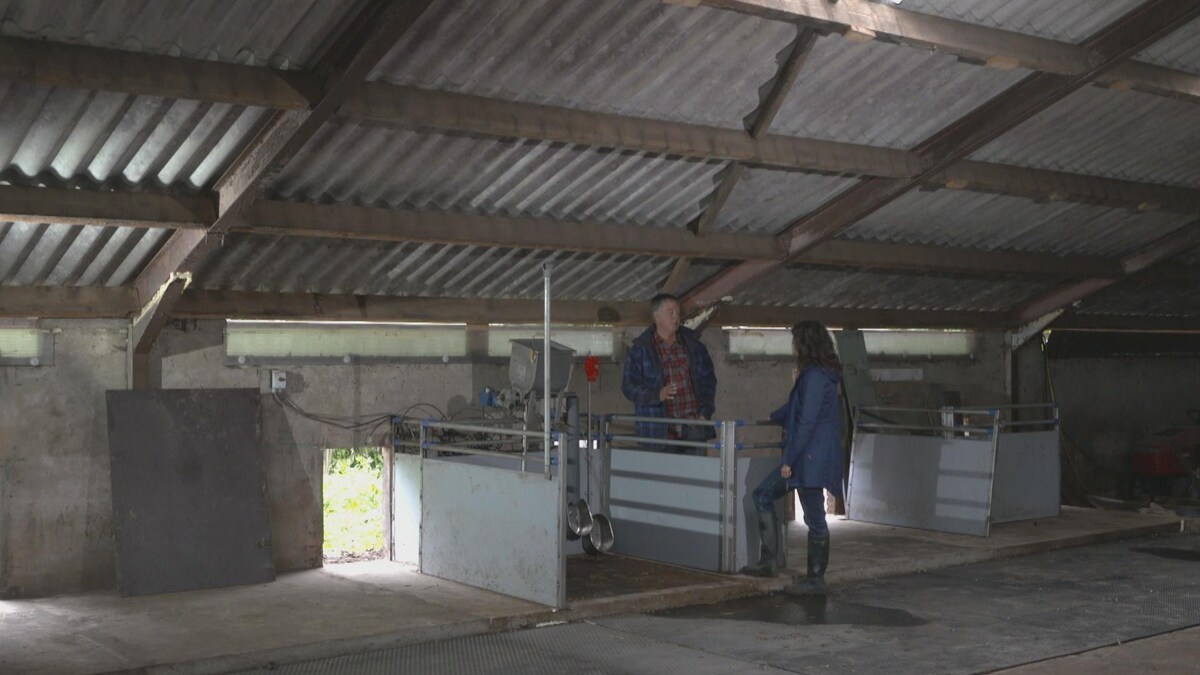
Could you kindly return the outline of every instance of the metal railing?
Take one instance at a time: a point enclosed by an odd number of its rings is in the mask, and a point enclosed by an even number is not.
[[[924,408],[885,406],[867,406],[855,408],[854,423],[855,430],[880,433],[901,432],[910,432],[916,435],[935,434],[951,437],[983,435],[988,437],[1005,432],[1016,432],[1024,430],[1057,429],[1059,424],[1059,411],[1056,403],[1039,403],[1035,404],[1012,404],[984,407],[958,407]],[[1020,412],[1029,412],[1037,415],[1028,419],[1014,419],[1014,415]],[[906,424],[895,420],[904,417],[909,417]]]

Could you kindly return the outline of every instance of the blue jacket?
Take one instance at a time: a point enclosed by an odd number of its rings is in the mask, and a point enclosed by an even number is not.
[[[635,416],[652,417],[666,417],[665,406],[658,396],[664,384],[662,364],[654,341],[655,327],[651,326],[633,341],[625,361],[622,384],[622,391],[625,397],[635,404]],[[681,326],[678,330],[678,337],[682,340],[687,352],[692,386],[698,400],[700,416],[710,420],[715,411],[715,399],[717,380],[711,357],[695,331]],[[637,436],[651,438],[667,438],[667,425],[663,423],[637,423]],[[709,429],[708,437],[715,437],[715,431]]]
[[[788,482],[789,488],[824,488],[836,495],[842,495],[843,459],[839,393],[838,388],[841,378],[840,373],[819,367],[807,367],[794,384],[787,403],[771,414],[771,420],[784,426],[783,463],[792,468],[792,475]]]

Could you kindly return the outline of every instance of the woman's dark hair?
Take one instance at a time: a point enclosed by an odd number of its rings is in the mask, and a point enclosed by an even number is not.
[[[792,328],[792,339],[793,351],[797,361],[797,366],[802,370],[810,366],[822,367],[841,373],[842,367],[829,332],[819,321],[805,320],[796,323]]]

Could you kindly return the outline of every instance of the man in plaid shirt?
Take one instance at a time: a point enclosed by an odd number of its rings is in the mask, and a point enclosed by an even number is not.
[[[634,340],[626,359],[622,387],[623,394],[635,404],[635,415],[642,417],[658,417],[680,419],[710,419],[715,411],[716,378],[711,358],[696,332],[680,325],[680,301],[671,294],[659,294],[650,301],[654,324]],[[644,422],[638,424],[637,434],[642,437],[697,441],[704,441],[715,437],[715,429],[709,426]],[[703,448],[671,448],[689,454],[704,455]]]

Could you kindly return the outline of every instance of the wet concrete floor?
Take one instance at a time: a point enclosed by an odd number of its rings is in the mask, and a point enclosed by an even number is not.
[[[739,599],[718,604],[686,607],[657,612],[653,615],[664,618],[695,619],[717,619],[764,622],[794,626],[834,625],[904,627],[925,625],[927,620],[919,618],[905,610],[839,600],[826,595],[803,597],[794,597],[782,594],[776,594],[765,598],[757,597]]]

